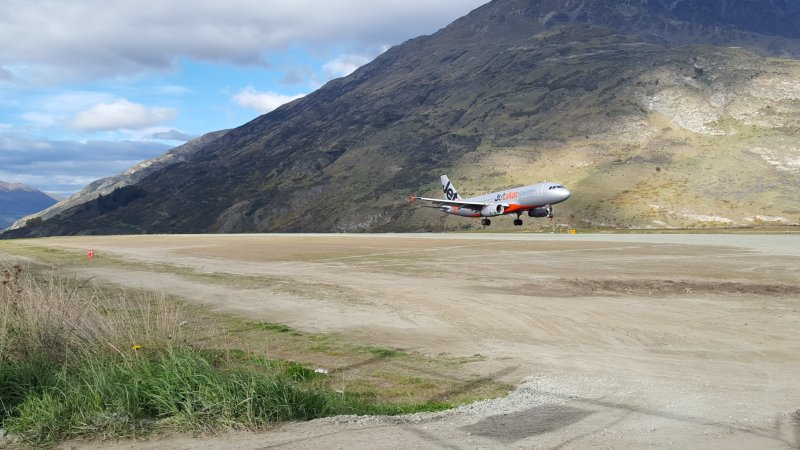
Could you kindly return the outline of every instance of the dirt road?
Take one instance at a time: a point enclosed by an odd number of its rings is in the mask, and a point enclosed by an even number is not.
[[[92,237],[40,239],[29,244],[80,249],[93,246],[97,257],[87,271],[108,281],[166,292],[222,310],[311,331],[338,331],[382,345],[435,354],[484,355],[488,358],[478,368],[485,376],[522,384],[511,396],[442,413],[390,418],[337,418],[287,425],[268,433],[232,433],[215,437],[194,438],[181,436],[134,445],[152,448],[368,447],[373,448],[648,448],[791,448],[800,445],[800,276],[800,236],[794,235],[497,235],[265,235]],[[227,283],[148,270],[124,270],[101,264],[106,254],[156,264],[167,264],[210,274],[232,274]],[[237,287],[229,281],[246,276],[257,284]]]

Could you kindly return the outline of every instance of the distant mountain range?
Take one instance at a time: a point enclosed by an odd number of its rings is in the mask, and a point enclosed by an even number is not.
[[[751,0],[494,0],[430,36],[417,37],[391,49],[347,77],[333,80],[317,91],[206,142],[181,161],[152,171],[112,199],[94,200],[66,209],[37,225],[20,228],[5,236],[34,236],[85,233],[235,232],[254,231],[392,231],[447,230],[479,227],[479,223],[409,206],[408,193],[439,195],[438,176],[446,172],[465,196],[545,179],[561,181],[574,193],[571,199],[557,208],[557,220],[578,227],[708,227],[797,223],[800,216],[800,58],[800,2],[782,0],[755,2]],[[499,229],[511,224],[497,219]]]
[[[15,221],[22,217],[42,210],[56,203],[56,200],[48,195],[28,185],[15,183],[11,183],[0,181],[0,230],[9,226]]]

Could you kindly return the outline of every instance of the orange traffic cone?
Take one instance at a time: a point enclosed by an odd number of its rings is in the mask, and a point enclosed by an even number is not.
[[[93,259],[94,255],[94,251],[92,247],[91,246],[88,250],[87,255],[88,259]]]

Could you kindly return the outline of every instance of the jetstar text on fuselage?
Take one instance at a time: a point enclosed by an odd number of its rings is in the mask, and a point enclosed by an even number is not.
[[[494,200],[499,202],[499,201],[515,199],[519,198],[519,192],[515,191],[499,194],[497,194]]]

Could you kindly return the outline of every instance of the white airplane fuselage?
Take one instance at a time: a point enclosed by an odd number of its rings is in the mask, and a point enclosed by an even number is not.
[[[570,191],[558,183],[544,182],[464,199],[465,202],[486,203],[488,207],[494,204],[503,205],[503,211],[499,214],[491,214],[491,211],[498,212],[497,208],[489,208],[488,214],[474,212],[474,210],[459,208],[448,210],[440,209],[445,212],[467,217],[487,217],[530,211],[538,208],[542,208],[565,201],[571,196]]]
[[[446,199],[420,198],[418,199],[433,203],[437,209],[443,212],[464,217],[484,217],[483,224],[490,225],[489,217],[511,214],[518,214],[514,224],[521,226],[522,222],[519,218],[525,211],[531,217],[553,217],[552,205],[563,202],[571,196],[571,192],[561,184],[553,182],[543,182],[468,198],[462,199],[446,175],[442,175],[441,182]],[[418,198],[412,197],[412,201]]]

